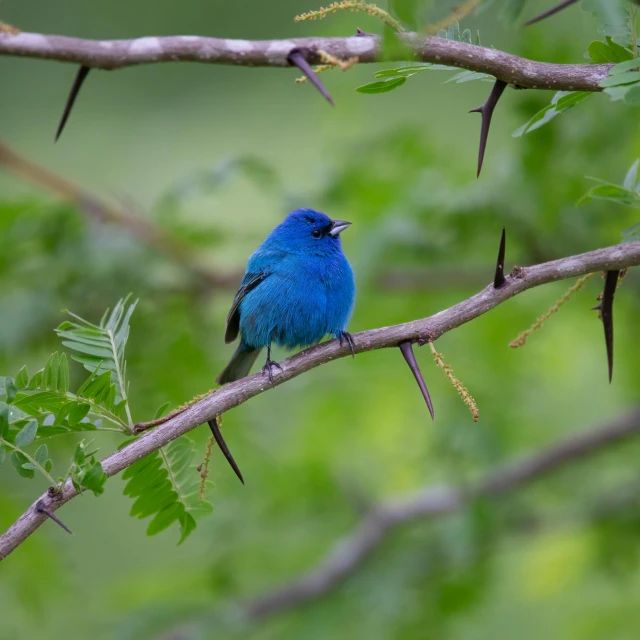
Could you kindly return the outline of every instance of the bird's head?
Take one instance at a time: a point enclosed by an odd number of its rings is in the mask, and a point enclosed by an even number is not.
[[[307,252],[311,254],[326,254],[341,250],[340,233],[352,223],[346,221],[338,220],[333,220],[323,213],[312,209],[295,209],[287,217],[274,231],[272,235],[284,249],[290,252]]]

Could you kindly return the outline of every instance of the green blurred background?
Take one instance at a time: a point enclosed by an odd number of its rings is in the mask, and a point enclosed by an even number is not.
[[[507,343],[565,292],[568,282],[536,288],[438,340],[438,348],[479,403],[481,418],[476,424],[425,348],[416,352],[434,399],[437,420],[432,424],[409,370],[396,350],[382,350],[322,366],[225,415],[225,436],[248,482],[243,488],[216,450],[212,464],[214,513],[178,548],[175,527],[154,538],[145,537],[146,523],[131,518],[121,478],[110,479],[103,497],[81,496],[58,513],[75,534],[74,538],[49,521],[0,566],[0,638],[25,638],[416,638],[470,640],[553,637],[580,640],[637,638],[640,624],[638,443],[630,441],[494,502],[472,505],[456,515],[400,528],[348,580],[317,601],[254,623],[241,619],[241,604],[285,584],[315,565],[339,538],[355,528],[370,504],[445,483],[463,486],[509,462],[630,411],[639,400],[639,277],[631,272],[616,297],[616,358],[614,383],[608,386],[601,324],[590,310],[602,285],[596,277],[522,350],[510,350]],[[295,70],[166,64],[91,74],[59,143],[52,138],[75,71],[72,65],[0,57],[0,136],[11,149],[108,199],[126,204],[188,245],[198,263],[232,279],[271,228],[295,206],[310,206],[355,223],[344,235],[344,246],[357,274],[358,296],[351,332],[422,318],[467,297],[491,280],[501,228],[508,232],[507,269],[618,243],[622,231],[638,220],[633,210],[603,203],[575,206],[594,176],[618,183],[640,152],[637,112],[598,95],[524,139],[510,134],[552,98],[549,92],[507,91],[497,110],[481,180],[474,178],[480,119],[466,112],[486,100],[489,83],[443,84],[446,74],[424,72],[390,95],[363,95],[353,91],[386,65],[366,65],[321,76],[337,103],[331,109],[309,84],[297,85]],[[94,321],[128,291],[142,299],[132,321],[128,364],[134,420],[148,419],[163,401],[176,405],[210,389],[233,349],[223,344],[224,320],[235,290],[203,287],[188,271],[138,242],[125,230],[102,224],[0,170],[0,375],[14,375],[24,363],[35,372],[58,345],[53,331],[66,307]],[[259,39],[381,31],[376,19],[356,14],[336,15],[321,22],[293,24],[294,14],[315,8],[313,2],[156,2],[3,1],[0,19],[29,31],[108,39],[181,33]],[[483,44],[546,62],[580,62],[596,32],[590,17],[575,7],[538,27],[506,29],[491,8],[463,23],[481,31]],[[47,487],[42,479],[20,480],[8,465],[0,469],[0,525],[4,530]],[[76,442],[61,437],[50,441],[53,458],[63,467]],[[96,437],[104,456],[119,445],[113,433]],[[203,453],[209,432],[202,426],[191,434]],[[441,2],[433,17],[444,15],[454,4]],[[552,3],[529,2],[532,15]]]

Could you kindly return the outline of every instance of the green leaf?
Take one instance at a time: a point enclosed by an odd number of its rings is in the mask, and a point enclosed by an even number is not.
[[[24,465],[29,463],[28,459],[22,452],[13,451],[10,458],[12,465],[18,474],[23,477],[31,479],[35,477],[35,473],[33,469],[25,468]]]
[[[640,223],[636,223],[631,227],[622,232],[622,235],[625,239],[625,241],[630,241],[635,240],[640,237]]]
[[[90,405],[83,403],[74,403],[73,407],[69,413],[68,418],[68,422],[70,426],[75,426],[83,420],[88,414],[90,410]]]
[[[611,201],[621,204],[640,208],[640,197],[636,192],[628,190],[616,185],[610,184],[602,184],[591,189],[579,202],[579,205],[591,199],[597,199]]]
[[[640,85],[632,85],[624,95],[624,102],[629,105],[636,106],[640,105]]]
[[[70,378],[68,360],[66,354],[62,353],[60,356],[59,367],[59,390],[65,393],[68,392],[70,384]]]
[[[51,459],[47,459],[45,462],[44,467],[45,471],[48,473],[51,471],[52,467],[52,461]]]
[[[8,407],[4,407],[4,408],[0,410],[0,438],[6,439],[9,431],[9,411],[10,411]]]
[[[25,426],[15,437],[14,441],[16,446],[23,448],[29,445],[35,439],[38,428],[38,424],[36,420],[29,420]]]
[[[523,135],[539,128],[561,114],[593,95],[591,92],[557,92],[554,96],[550,105],[544,108],[534,115],[528,122],[513,133],[513,137],[519,137]]]
[[[167,409],[170,403],[166,402],[160,406],[156,411],[154,415],[153,420],[156,420],[163,416]]]
[[[637,159],[631,166],[627,172],[624,179],[623,184],[624,188],[630,191],[636,191],[636,185],[638,172],[638,168],[640,164],[640,159]]]
[[[0,446],[0,466],[1,468],[6,459],[6,450],[4,447]]]
[[[13,403],[14,406],[32,415],[37,415],[42,412],[51,413],[57,413],[63,407],[66,402],[66,398],[58,393],[50,391],[43,391],[31,395],[27,394],[19,393]]]
[[[41,369],[32,377],[30,381],[28,386],[28,390],[35,390],[41,388],[43,379],[44,369]]]
[[[615,86],[635,83],[640,81],[640,72],[636,71],[629,71],[629,72],[617,74],[603,79],[599,84],[602,87],[611,87]]]
[[[640,67],[640,58],[636,58],[619,63],[612,67],[609,71],[609,76],[611,76],[628,71],[634,70]]]
[[[29,379],[26,364],[20,370],[16,376],[15,381],[15,387],[19,390],[26,388],[28,384]]]
[[[17,393],[17,389],[15,384],[13,378],[8,376],[4,378],[5,395],[6,393],[7,403],[12,403],[15,398]]]
[[[42,444],[36,451],[34,457],[37,462],[42,466],[44,466],[48,457],[48,448],[46,444]]]
[[[102,494],[104,491],[104,486],[107,480],[107,476],[103,469],[101,464],[99,461],[95,461],[88,470],[84,473],[80,482],[84,488],[93,492],[95,496]]]
[[[402,77],[398,78],[393,78],[379,82],[375,82],[358,87],[356,91],[367,94],[377,94],[389,92],[403,85],[406,81],[406,77]]]
[[[588,47],[588,53],[592,61],[597,64],[618,63],[633,59],[633,56],[631,52],[607,38],[607,42],[597,41],[591,42]]]
[[[55,351],[50,357],[45,366],[43,376],[43,383],[46,389],[57,391],[58,387],[59,354]]]

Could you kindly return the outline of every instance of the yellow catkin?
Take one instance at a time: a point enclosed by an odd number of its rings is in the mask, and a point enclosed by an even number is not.
[[[467,406],[473,417],[475,423],[479,420],[479,411],[475,400],[468,390],[458,378],[453,373],[451,365],[444,363],[442,354],[437,352],[432,342],[430,342],[429,345],[435,361],[436,365],[444,371],[445,375],[456,390],[463,401]]]
[[[580,290],[586,283],[586,282],[596,274],[592,273],[579,278],[575,284],[569,288],[561,298],[534,322],[532,326],[521,333],[511,342],[509,343],[509,347],[513,348],[517,348],[525,345],[530,335],[535,331],[541,328],[551,315],[557,313],[560,308],[568,301],[572,294]]]
[[[213,435],[211,435],[206,446],[203,462],[197,467],[201,478],[199,490],[199,496],[200,500],[205,500],[206,486],[207,478],[209,474],[209,463],[212,455],[212,451],[215,443],[215,439]]]
[[[320,49],[317,53],[325,64],[317,65],[314,70],[316,74],[326,71],[333,68],[338,67],[343,71],[345,71],[349,69],[359,61],[358,57],[353,57],[346,60],[343,60]],[[308,81],[306,75],[295,79],[296,83],[303,83]]]
[[[333,2],[328,6],[296,16],[293,21],[297,22],[310,20],[323,19],[328,15],[340,11],[366,12],[369,15],[380,19],[388,26],[397,32],[404,32],[403,26],[386,11],[380,8],[376,5],[367,3],[361,0],[344,0],[339,2]]]
[[[426,30],[428,34],[435,34],[441,30],[445,30],[456,22],[461,20],[465,17],[480,4],[480,0],[467,0],[467,1],[455,7],[448,16],[435,23],[428,26]]]
[[[20,33],[21,33],[20,29],[10,24],[0,21],[0,33],[7,33],[12,35],[16,35]]]

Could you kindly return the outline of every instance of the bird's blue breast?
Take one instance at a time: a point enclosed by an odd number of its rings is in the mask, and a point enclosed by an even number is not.
[[[273,343],[288,348],[303,347],[317,343],[328,333],[337,337],[346,330],[352,312],[355,296],[355,287],[353,271],[339,248],[328,255],[309,255],[282,253],[276,258],[264,259],[265,267],[269,269],[269,275],[253,290],[248,293],[240,305],[240,328],[243,343],[253,347],[262,347]],[[263,259],[256,254],[254,264]]]

